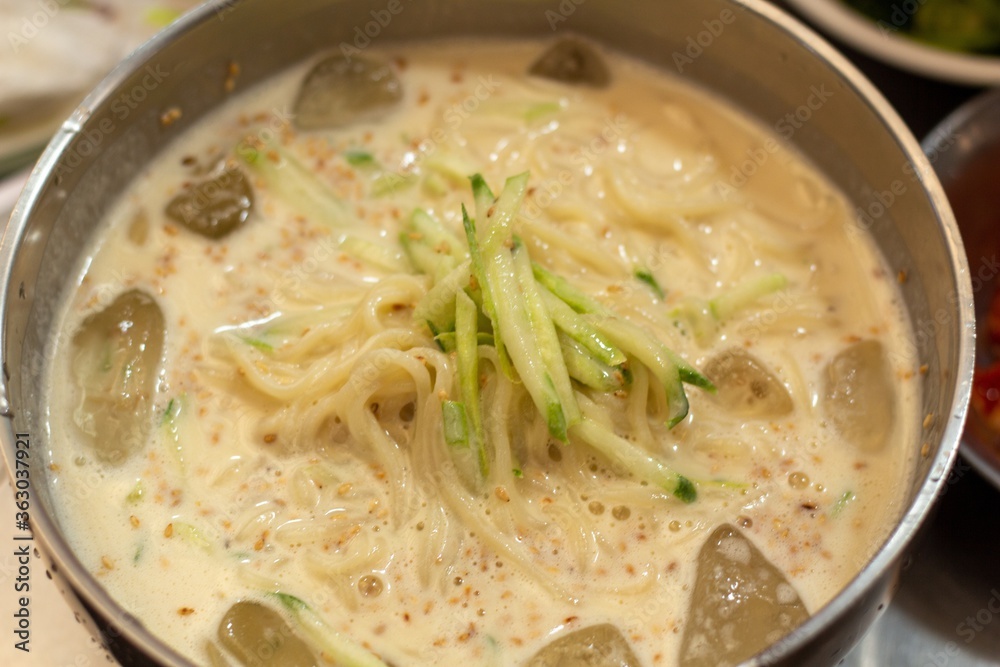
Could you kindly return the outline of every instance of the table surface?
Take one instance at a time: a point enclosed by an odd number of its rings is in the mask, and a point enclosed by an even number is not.
[[[960,459],[934,517],[901,575],[899,591],[891,604],[854,651],[840,664],[850,667],[963,667],[1000,665],[1000,493]],[[74,620],[50,581],[44,579],[44,568],[36,561],[32,600],[33,624],[32,651],[29,655],[13,649],[11,640],[0,642],[0,664],[9,666],[84,667],[113,663]],[[980,90],[936,82],[888,67],[831,39],[880,88],[919,139],[962,102]],[[6,591],[16,569],[12,554],[0,555],[0,579],[6,592],[0,596],[0,618],[10,618],[16,600]],[[0,482],[0,516],[13,516],[14,509],[8,483]],[[9,522],[0,522],[0,544],[12,544]],[[9,211],[0,210],[0,220],[6,220]],[[4,209],[3,193],[0,185],[0,209]]]

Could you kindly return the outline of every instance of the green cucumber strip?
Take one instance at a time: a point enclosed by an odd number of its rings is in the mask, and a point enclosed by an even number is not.
[[[449,353],[455,351],[455,332],[451,331],[437,332],[431,322],[427,320],[426,325],[431,329],[433,338],[439,349],[444,352]]]
[[[834,518],[840,515],[846,508],[856,497],[853,491],[849,490],[842,494],[832,506],[829,512],[829,515]]]
[[[472,173],[474,169],[469,165],[453,154],[449,155],[445,154],[435,154],[424,161],[423,165],[426,171],[435,173],[447,180],[451,185],[460,187],[468,183],[468,174]]]
[[[390,171],[386,171],[376,177],[372,182],[371,189],[371,193],[373,197],[383,197],[393,195],[418,183],[418,177],[414,174],[402,174]]]
[[[787,279],[783,274],[773,273],[746,281],[717,297],[709,300],[709,310],[717,320],[727,320],[740,311],[763,297],[774,293],[786,287],[788,283]]]
[[[464,260],[467,256],[464,245],[461,240],[444,227],[437,219],[421,209],[415,209],[411,215],[404,230],[400,235],[400,242],[411,262],[417,270],[433,277],[436,282],[440,280]]]
[[[677,368],[681,381],[712,393],[716,393],[716,387],[709,379],[671,349],[661,343],[648,331],[629,322],[623,318],[611,317],[615,321],[624,323],[624,327],[630,329],[637,336],[643,337],[662,348],[662,353],[666,355]],[[619,326],[613,324],[609,326]]]
[[[546,422],[549,433],[554,437],[562,442],[568,442],[568,435],[567,420],[562,406],[558,402],[558,395],[555,402],[550,402],[547,407],[546,414]],[[545,385],[551,392],[555,393],[555,387],[550,376],[546,373],[543,379]]]
[[[191,524],[178,521],[171,521],[173,533],[183,540],[207,553],[212,553],[214,550],[214,544],[207,538],[203,534],[198,528]]]
[[[341,240],[341,249],[353,257],[395,273],[406,273],[408,268],[402,254],[392,247],[380,244],[348,234]]]
[[[634,273],[634,276],[641,282],[648,286],[661,301],[665,298],[665,292],[659,284],[655,276],[648,269],[642,268],[637,268]]]
[[[607,309],[599,302],[570,284],[567,280],[549,271],[537,263],[533,263],[532,268],[537,281],[572,308],[579,313],[597,313],[608,314]]]
[[[578,422],[580,418],[580,411],[577,405],[569,375],[562,353],[554,322],[540,294],[539,287],[533,275],[528,250],[522,245],[515,245],[512,254],[514,272],[527,310],[532,331],[548,375],[557,395],[566,424],[559,427],[560,434],[565,432],[565,428]]]
[[[585,415],[579,424],[572,429],[573,436],[583,441],[628,471],[636,477],[657,485],[687,504],[694,502],[697,497],[697,491],[693,483],[686,477],[678,473],[633,443],[617,435]]]
[[[581,345],[562,331],[558,331],[558,335],[563,355],[570,377],[578,382],[601,392],[611,392],[623,389],[626,385],[626,378],[620,367],[609,366],[596,359]]]
[[[420,273],[432,276],[436,283],[442,276],[437,273],[442,266],[447,264],[447,260],[443,264],[439,261],[439,257],[432,247],[425,243],[415,233],[404,230],[400,232],[398,239],[401,246],[414,269]]]
[[[358,224],[348,207],[341,202],[325,183],[318,179],[315,173],[306,167],[288,151],[275,144],[270,144],[259,149],[248,150],[244,147],[238,148],[237,153],[275,196],[304,217],[339,228],[352,227]]]
[[[465,246],[459,238],[446,228],[442,223],[425,211],[419,208],[414,210],[407,224],[407,229],[415,233],[438,254],[451,257],[456,265],[467,257]]]
[[[424,321],[430,331],[435,342],[443,352],[450,352],[454,350],[454,330],[443,331],[438,328],[435,323],[429,320]]]
[[[686,323],[697,341],[703,345],[707,345],[719,331],[719,322],[711,313],[707,304],[701,300],[687,299],[670,311],[670,316]]]
[[[502,341],[509,355],[513,366],[540,413],[545,416],[551,434],[562,441],[566,441],[565,425],[567,421],[555,386],[550,376],[533,330],[527,306],[516,276],[511,250],[504,244],[498,244],[489,255],[484,252],[483,261],[485,276],[484,291],[491,292],[496,312],[494,323],[494,336],[497,341]]]
[[[673,427],[685,418],[688,412],[688,402],[681,379],[681,374],[674,360],[678,357],[650,333],[627,320],[618,318],[593,316],[593,322],[597,328],[607,335],[616,345],[650,369],[665,388],[669,404],[670,414],[667,421],[669,427]]]
[[[552,102],[545,102],[534,104],[524,112],[525,121],[532,122],[559,112],[563,106],[557,101]]]
[[[448,184],[443,176],[435,172],[428,171],[423,175],[422,187],[424,192],[435,198],[442,197],[449,192]]]
[[[524,172],[507,179],[503,190],[495,202],[489,203],[489,189],[479,174],[472,177],[474,199],[476,204],[476,218],[480,227],[478,231],[484,255],[494,254],[500,245],[508,245],[512,243],[513,223],[520,210],[527,191],[528,172]]]
[[[360,149],[347,149],[343,154],[345,161],[352,166],[370,168],[379,166],[374,157],[370,152]]]
[[[668,347],[663,346],[665,352],[677,368],[682,382],[698,387],[711,393],[715,393],[717,389],[710,379],[705,376],[681,357]]]
[[[495,295],[486,275],[485,261],[480,249],[475,221],[469,217],[466,208],[462,205],[463,224],[466,234],[469,251],[472,273],[482,298],[482,308],[484,313],[490,321],[493,328],[495,344],[501,369],[504,375],[512,381],[516,381],[516,376],[510,359],[506,350],[506,345],[502,336],[499,332]],[[482,181],[481,186],[488,194],[489,190]],[[472,183],[475,189],[475,176]]]
[[[481,475],[485,478],[489,473],[489,461],[486,449],[486,443],[479,395],[478,310],[474,302],[465,292],[460,290],[456,295],[456,347],[459,385],[469,422],[468,439],[470,446],[476,454]]]
[[[307,604],[295,596],[280,592],[274,592],[269,594],[274,596],[291,615],[302,631],[333,663],[343,667],[388,667],[388,665],[361,645],[333,629]]]
[[[471,263],[467,260],[456,267],[447,275],[437,282],[416,305],[413,315],[415,320],[428,322],[432,332],[437,333],[454,330],[454,318],[456,293],[464,289],[469,284],[471,273]]]
[[[469,447],[467,411],[464,403],[458,401],[444,400],[441,405],[442,411],[444,438],[448,445]]]
[[[595,359],[609,366],[619,365],[627,361],[626,355],[612,343],[588,321],[562,300],[545,287],[540,285],[539,291],[545,304],[555,324],[559,329],[581,345],[593,355]]]
[[[456,335],[455,331],[443,331],[434,335],[435,340],[443,351],[450,352],[456,350]],[[494,346],[494,339],[492,335],[488,333],[480,332],[477,335],[477,341],[479,345]]]
[[[273,345],[259,338],[249,337],[238,337],[244,342],[254,348],[266,353],[270,353],[274,351]]]
[[[485,234],[484,230],[488,223],[488,214],[496,199],[490,188],[489,188],[481,174],[477,173],[469,177],[472,188],[474,203],[475,218],[480,226],[479,234]]]

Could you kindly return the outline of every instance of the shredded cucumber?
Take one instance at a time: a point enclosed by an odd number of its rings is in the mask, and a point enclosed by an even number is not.
[[[427,322],[435,335],[445,331],[454,331],[455,299],[457,292],[468,286],[470,279],[471,263],[467,260],[456,267],[446,276],[437,282],[417,304],[414,310],[414,319]]]
[[[598,316],[593,319],[595,326],[611,338],[613,342],[650,369],[665,388],[669,404],[670,412],[667,423],[672,428],[687,416],[689,404],[683,387],[679,368],[675,361],[677,357],[670,350],[651,334],[625,319]]]
[[[352,257],[356,258],[391,272],[403,273],[407,271],[406,262],[402,254],[395,248],[367,240],[348,233],[341,241],[341,249]]]
[[[467,439],[471,448],[476,454],[481,474],[485,478],[489,473],[489,462],[486,449],[486,443],[479,394],[478,335],[478,311],[474,302],[465,292],[460,290],[456,295],[456,351],[457,355],[459,384],[466,409],[469,425]]]
[[[442,416],[445,441],[450,445],[468,447],[469,443],[468,428],[468,419],[465,404],[458,401],[444,400],[442,404]]]
[[[558,345],[554,330],[539,297],[524,293],[533,286],[523,279],[524,271],[518,272],[511,247],[515,244],[512,233],[513,220],[520,208],[526,192],[527,173],[508,178],[500,197],[490,204],[490,192],[481,176],[471,178],[478,218],[487,222],[488,228],[478,230],[476,237],[482,248],[483,281],[481,285],[485,305],[487,292],[491,295],[495,316],[493,321],[496,340],[502,343],[519,378],[541,414],[545,415],[550,434],[563,442],[567,439],[567,426],[579,417],[575,402],[564,404],[566,398],[572,399],[568,375],[563,362],[556,362],[554,356],[558,354]]]
[[[479,233],[484,255],[494,255],[500,245],[509,245],[513,243],[513,222],[521,207],[526,193],[529,174],[525,172],[508,178],[500,195],[491,205],[489,201],[492,194],[480,175],[472,177],[473,190],[476,207],[476,217],[480,225]]]
[[[272,192],[300,215],[338,228],[350,227],[358,224],[351,212],[317,176],[312,170],[308,169],[288,151],[276,145],[269,145],[257,150],[238,150],[237,152]]]
[[[624,388],[627,384],[627,377],[621,366],[610,366],[593,357],[588,350],[560,330],[558,336],[567,369],[571,378],[584,385],[602,392],[613,392]]]
[[[623,318],[558,275],[531,261],[529,250],[515,234],[517,219],[527,192],[528,174],[510,177],[497,198],[479,173],[470,178],[476,215],[474,219],[462,205],[465,245],[429,213],[414,211],[400,240],[413,266],[433,279],[432,287],[416,307],[413,316],[426,322],[442,349],[457,355],[457,398],[442,400],[445,441],[476,456],[482,478],[489,476],[491,460],[484,427],[480,393],[479,346],[494,346],[503,375],[523,385],[553,437],[567,443],[570,436],[583,440],[638,477],[654,482],[686,503],[696,498],[695,484],[599,422],[596,415],[585,416],[580,401],[593,405],[585,394],[575,394],[574,382],[602,393],[620,391],[631,383],[630,363],[643,363],[666,389],[670,412],[666,422],[673,428],[689,412],[684,382],[714,392],[712,383],[647,330]],[[662,291],[650,271],[637,270],[635,275],[661,296]],[[728,306],[739,306],[738,298]]]
[[[400,174],[395,172],[387,171],[373,179],[371,187],[371,194],[375,197],[383,197],[390,196],[413,186],[418,182],[418,177],[413,174]]]
[[[578,313],[602,313],[606,310],[602,304],[588,295],[574,287],[565,279],[549,271],[537,263],[533,263],[533,273],[538,281]]]
[[[435,282],[439,281],[467,257],[463,243],[430,214],[420,209],[415,209],[400,237],[400,242],[411,262],[418,271],[434,277]]]
[[[617,435],[607,428],[585,415],[579,424],[574,427],[571,433],[637,477],[659,486],[685,503],[690,503],[696,500],[697,492],[693,483],[689,479],[678,473],[631,442]]]
[[[379,166],[373,155],[369,152],[362,149],[349,149],[343,153],[344,159],[352,166],[360,168],[374,168]]]
[[[516,245],[512,253],[515,275],[528,313],[530,326],[548,376],[558,397],[563,421],[554,432],[550,423],[550,432],[565,442],[565,428],[579,422],[580,415],[553,320],[540,294],[540,290],[534,278],[528,253],[523,245]]]
[[[786,287],[787,283],[786,277],[779,273],[772,273],[744,282],[721,295],[709,301],[709,309],[713,316],[719,320],[726,320],[763,297],[774,293]]]
[[[540,285],[539,291],[545,304],[549,311],[556,326],[592,354],[596,360],[610,366],[619,365],[627,361],[626,355],[595,327],[587,320],[562,300],[557,297],[545,287]]]
[[[661,300],[665,298],[665,293],[656,278],[650,270],[643,268],[637,268],[634,273],[634,276],[641,282],[650,288],[657,297]]]
[[[287,593],[276,592],[272,594],[292,616],[305,636],[310,640],[329,658],[337,665],[344,667],[389,667],[386,663],[362,646],[330,627],[310,606],[300,599]]]

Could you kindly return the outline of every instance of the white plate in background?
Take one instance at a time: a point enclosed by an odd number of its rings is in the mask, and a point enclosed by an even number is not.
[[[785,0],[786,4],[792,7],[814,24],[845,43],[869,55],[899,68],[932,78],[959,84],[974,86],[1000,86],[1000,57],[967,54],[940,49],[917,42],[893,30],[891,26],[880,28],[875,21],[861,14],[845,4],[842,0]]]
[[[0,0],[0,122],[0,175],[33,161],[61,123],[88,91],[124,57],[185,11],[198,4],[200,0],[81,0],[71,3],[66,0]]]

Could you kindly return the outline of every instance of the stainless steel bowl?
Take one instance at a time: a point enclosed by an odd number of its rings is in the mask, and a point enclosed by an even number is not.
[[[639,57],[698,84],[770,127],[791,116],[789,140],[848,196],[891,265],[909,275],[902,289],[916,332],[920,358],[928,367],[921,410],[936,417],[912,448],[930,447],[918,461],[899,523],[871,561],[849,586],[810,620],[747,664],[835,664],[851,647],[889,601],[907,547],[947,479],[963,426],[973,364],[973,306],[967,263],[954,220],[930,164],[899,117],[858,71],[819,37],[770,4],[757,0],[674,0],[670,2],[605,0],[477,0],[427,0],[409,5],[378,31],[377,40],[421,39],[455,35],[550,36],[556,31],[572,30]],[[31,434],[31,517],[35,540],[73,600],[80,600],[128,653],[166,665],[186,665],[185,661],[118,606],[76,559],[61,535],[47,483],[43,367],[60,297],[69,287],[63,268],[75,265],[81,247],[118,193],[167,143],[228,97],[223,84],[230,62],[240,63],[239,88],[249,87],[316,52],[350,44],[371,20],[372,3],[358,0],[243,1],[223,0],[200,8],[134,54],[86,99],[53,139],[32,174],[0,246],[3,371],[0,395],[4,457],[14,467],[17,433]],[[161,123],[161,115],[176,106],[183,115],[172,124]]]

